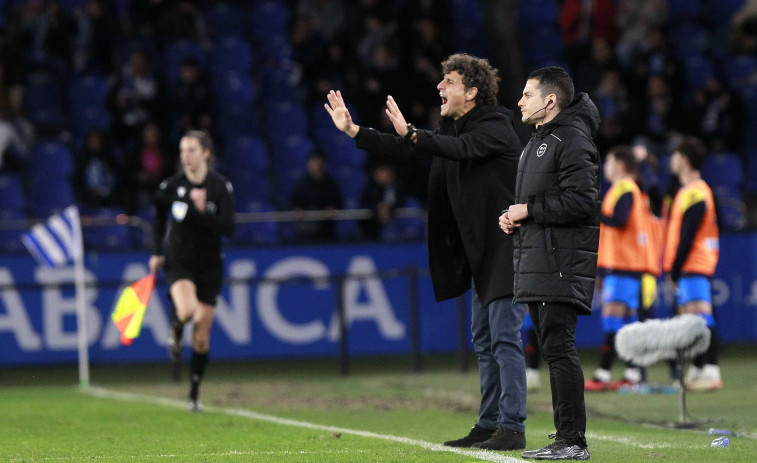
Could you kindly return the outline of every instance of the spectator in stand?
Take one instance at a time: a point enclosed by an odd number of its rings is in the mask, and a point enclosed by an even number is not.
[[[21,116],[14,116],[8,113],[0,105],[0,171],[21,171],[24,165],[34,143],[35,135],[35,129],[31,123]]]
[[[149,122],[143,127],[141,140],[137,149],[133,151],[133,155],[128,158],[126,172],[130,175],[126,180],[129,201],[125,206],[128,212],[132,213],[152,203],[152,194],[166,175],[171,169],[173,162],[168,157],[162,134],[159,125],[154,122]]]
[[[378,165],[373,169],[370,181],[366,185],[361,193],[360,208],[373,210],[374,215],[371,219],[360,221],[360,227],[365,237],[375,241],[381,239],[382,233],[382,228],[394,218],[394,209],[403,206],[404,200],[404,189],[397,179],[395,168],[391,164],[383,163]]]
[[[299,0],[295,8],[296,15],[310,18],[314,28],[327,40],[332,40],[345,25],[346,17],[346,8],[345,3],[341,0]]]
[[[630,68],[633,64],[633,58],[642,52],[648,29],[665,26],[668,21],[668,3],[664,0],[620,0],[618,4],[617,23],[619,29],[620,39],[615,48],[615,52],[623,67]]]
[[[379,125],[381,112],[376,110],[385,100],[386,95],[399,93],[404,81],[400,72],[400,63],[395,51],[389,44],[379,43],[373,49],[369,59],[363,61],[360,81],[362,85],[358,110],[367,125],[375,127]]]
[[[76,72],[109,75],[113,69],[113,55],[115,22],[111,14],[110,1],[107,6],[102,0],[88,0],[83,8],[76,10],[74,14],[73,59],[73,68]]]
[[[757,0],[746,0],[742,6],[732,17],[731,34],[731,45],[734,53],[739,54],[754,54],[757,50]]]
[[[579,69],[586,61],[592,62],[591,49],[595,39],[601,38],[613,45],[618,39],[618,32],[616,26],[616,11],[615,0],[562,0],[559,22],[565,48],[563,55],[573,69]],[[583,83],[579,81],[576,89],[580,89]]]
[[[586,91],[590,91],[596,88],[600,83],[601,77],[604,73],[615,70],[620,70],[620,66],[614,55],[614,51],[613,44],[604,37],[595,37],[591,43],[591,59],[585,59],[579,62],[576,68],[576,87]]]
[[[598,87],[593,91],[593,98],[600,113],[602,122],[599,127],[598,133],[595,142],[600,152],[604,152],[611,147],[626,142],[630,141],[631,135],[628,118],[631,107],[630,97],[622,81],[621,71],[617,69],[610,69],[601,74]]]
[[[105,133],[96,129],[87,133],[84,147],[77,156],[73,183],[76,190],[78,199],[85,204],[92,206],[113,206],[118,202],[119,198],[122,169],[120,167],[113,154]]]
[[[213,100],[209,84],[196,59],[192,57],[188,57],[180,64],[178,80],[175,86],[171,87],[168,95],[172,126],[171,131],[171,141],[177,143],[182,134],[190,130],[199,129],[211,132],[212,126]]]
[[[135,145],[144,125],[151,121],[157,120],[162,113],[164,94],[163,85],[152,67],[149,56],[143,50],[136,50],[131,53],[128,64],[122,69],[120,77],[113,94],[112,107],[114,122],[113,134],[116,142],[122,145],[127,150]]]
[[[337,182],[327,173],[327,161],[324,155],[318,152],[312,152],[308,158],[306,175],[298,181],[293,190],[290,201],[292,208],[297,211],[324,210],[333,211],[343,208],[343,197]],[[331,242],[336,240],[336,229],[334,220],[323,220],[309,221],[301,220],[295,223],[295,240],[303,242]]]
[[[661,75],[651,75],[648,81],[646,97],[643,101],[643,106],[637,108],[637,112],[633,117],[640,123],[641,133],[635,144],[643,144],[658,153],[671,152],[673,147],[677,142],[681,129],[685,126],[682,112],[674,99],[668,82]]]
[[[647,71],[649,76],[661,76],[669,85],[669,90],[676,103],[680,103],[683,99],[684,86],[685,82],[682,68],[680,64],[670,51],[669,45],[665,31],[661,28],[652,28],[647,32],[646,43],[646,49],[642,55],[647,65]]]
[[[737,152],[742,148],[742,137],[746,118],[745,109],[739,95],[733,91],[716,75],[712,74],[706,77],[703,87],[696,91],[692,109],[690,113],[691,119],[689,126],[693,128],[696,135],[706,143],[709,151],[714,152],[728,151]]]
[[[21,57],[29,68],[54,72],[58,77],[63,78],[68,71],[71,54],[69,35],[70,31],[58,2],[41,0],[30,0],[25,2],[16,2],[11,12],[9,24],[9,40],[23,53]]]

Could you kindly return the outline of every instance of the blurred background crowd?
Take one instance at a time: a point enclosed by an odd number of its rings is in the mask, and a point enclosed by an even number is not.
[[[151,222],[152,196],[160,181],[177,170],[179,136],[191,127],[209,130],[216,143],[215,167],[234,184],[237,212],[363,209],[375,210],[374,220],[303,223],[240,223],[233,243],[246,245],[357,240],[384,241],[424,239],[424,228],[420,218],[393,219],[396,207],[424,209],[428,162],[387,162],[355,148],[352,140],[334,128],[323,106],[329,89],[341,89],[358,124],[392,132],[384,111],[386,95],[393,95],[409,122],[430,130],[438,125],[440,99],[436,87],[441,78],[440,62],[451,53],[462,51],[488,58],[501,71],[500,103],[514,110],[529,71],[550,64],[568,68],[579,91],[589,92],[603,117],[597,144],[602,152],[617,144],[632,144],[645,167],[641,181],[649,189],[664,193],[671,188],[667,160],[680,135],[696,135],[706,142],[710,153],[702,173],[717,195],[721,230],[733,233],[757,227],[757,1],[743,0],[0,0],[0,220],[7,222],[43,218],[75,201],[87,217],[115,217],[122,213]],[[85,230],[89,246],[114,248],[144,245],[112,227]],[[18,230],[4,229],[0,245],[7,251],[19,250]],[[519,121],[518,130],[525,143],[530,133]]]

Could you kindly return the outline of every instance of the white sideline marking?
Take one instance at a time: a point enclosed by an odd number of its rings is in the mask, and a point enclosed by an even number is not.
[[[206,411],[270,422],[277,424],[352,435],[385,440],[421,447],[433,451],[454,453],[486,461],[498,463],[529,463],[529,460],[523,460],[489,451],[462,449],[444,446],[439,444],[397,436],[381,434],[345,428],[322,425],[264,414],[242,409],[221,407],[205,407]],[[98,397],[127,401],[151,403],[176,408],[186,408],[186,403],[182,401],[127,392],[115,391],[97,387],[91,387],[82,391]]]

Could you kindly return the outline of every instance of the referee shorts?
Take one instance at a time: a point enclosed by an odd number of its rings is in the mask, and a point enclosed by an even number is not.
[[[223,274],[222,264],[220,260],[216,262],[210,262],[194,261],[190,263],[167,258],[165,266],[165,273],[167,285],[170,286],[177,281],[181,279],[187,279],[193,282],[196,288],[197,296],[198,300],[206,304],[216,306],[216,300],[221,290]]]

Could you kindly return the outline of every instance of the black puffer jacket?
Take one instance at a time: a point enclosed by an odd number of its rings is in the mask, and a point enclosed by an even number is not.
[[[516,204],[527,204],[529,216],[514,234],[514,265],[515,277],[514,290],[516,302],[563,302],[577,306],[579,314],[590,314],[596,269],[599,234],[600,201],[599,186],[600,159],[598,151],[592,140],[596,134],[600,120],[597,108],[587,95],[582,92],[551,121],[537,129],[521,155],[516,186]]]

